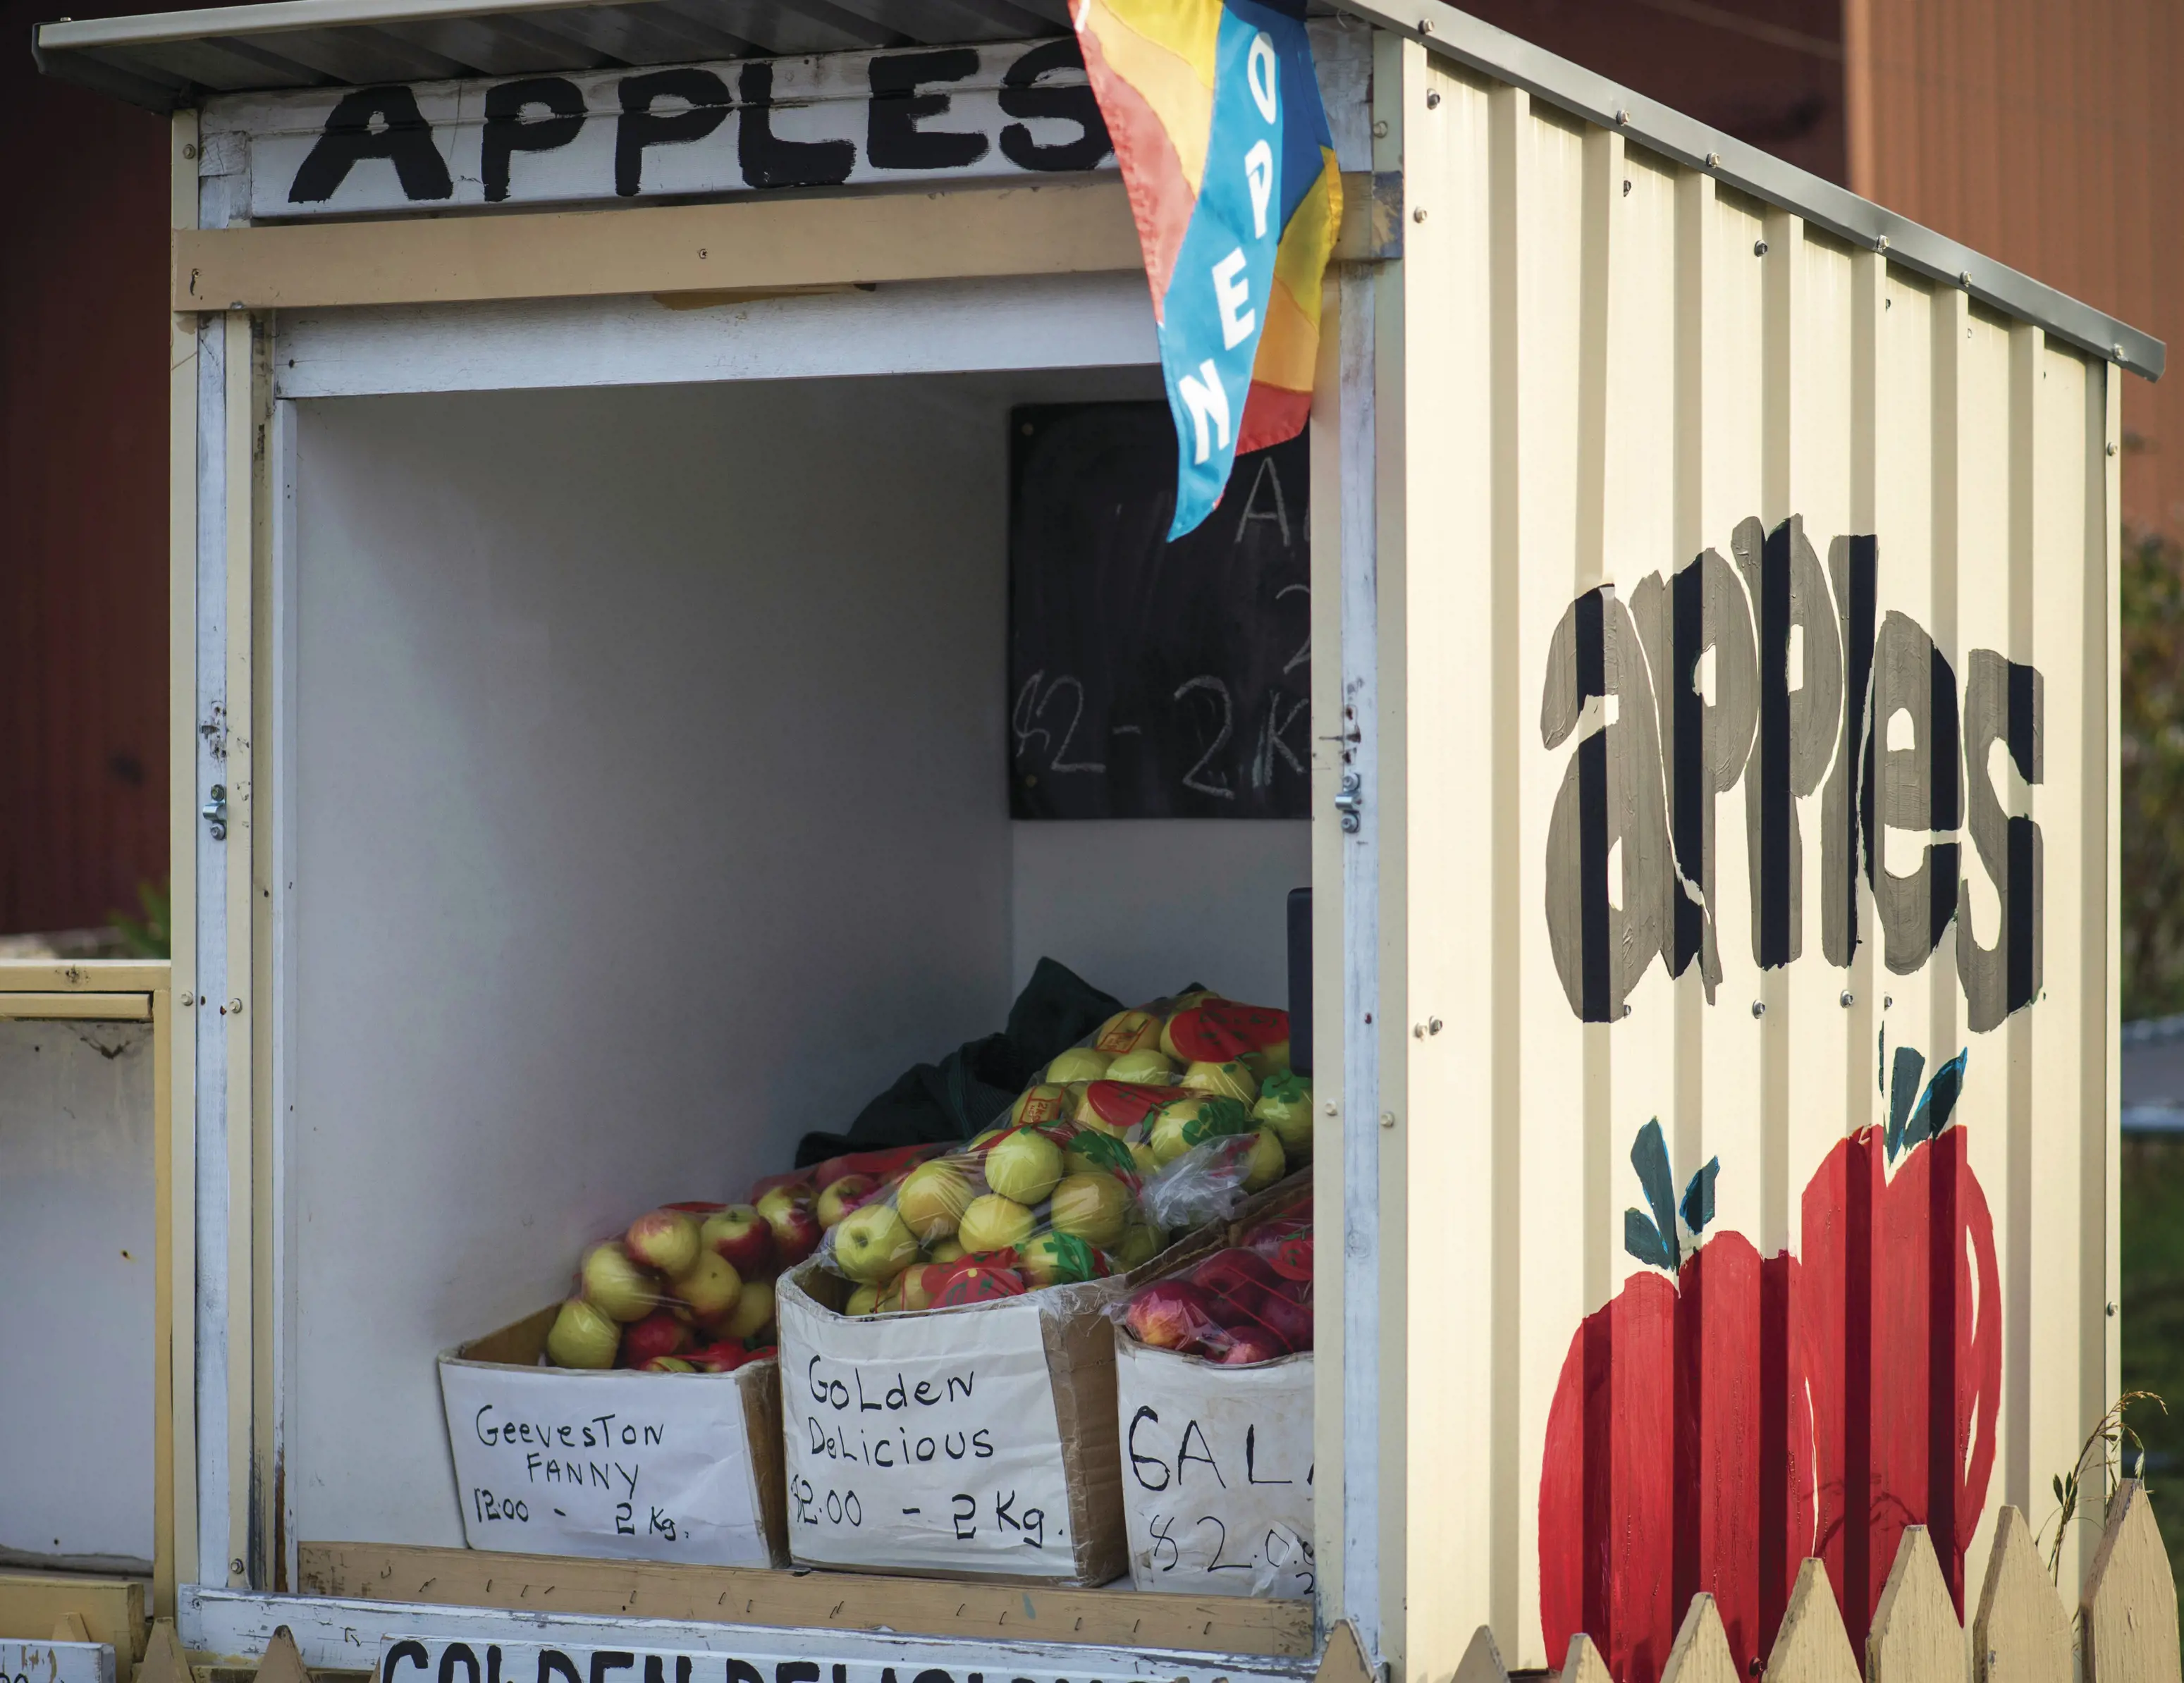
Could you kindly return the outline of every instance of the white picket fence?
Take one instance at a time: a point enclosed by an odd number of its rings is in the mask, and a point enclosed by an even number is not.
[[[2166,1553],[2142,1485],[2126,1480],[2109,1505],[2106,1527],[2075,1622],[2042,1569],[2022,1513],[2003,1508],[1969,1638],[1962,1629],[1925,1527],[1907,1527],[1869,1633],[1863,1670],[1864,1683],[2181,1683],[2177,1596]],[[1821,1561],[1808,1558],[1802,1564],[1763,1672],[1767,1683],[1860,1683],[1861,1669]],[[1693,1597],[1659,1683],[1750,1683],[1739,1674],[1712,1595]],[[1509,1677],[1489,1629],[1479,1628],[1451,1683],[1508,1683]],[[1559,1683],[1616,1683],[1595,1644],[1582,1633],[1571,1641]]]

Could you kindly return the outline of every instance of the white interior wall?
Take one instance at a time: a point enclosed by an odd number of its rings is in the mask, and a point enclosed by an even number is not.
[[[319,401],[298,405],[297,480],[292,1197],[296,1308],[291,1469],[298,1534],[307,1540],[462,1541],[431,1354],[548,1302],[564,1287],[580,1245],[664,1198],[737,1196],[754,1175],[787,1166],[800,1133],[840,1127],[901,1069],[994,1029],[1041,953],[1130,998],[1197,978],[1248,997],[1282,1000],[1282,895],[1309,876],[1306,825],[1205,823],[1011,824],[1005,799],[1006,408],[1066,395],[1134,395],[1145,377],[1078,375],[809,381]]]
[[[44,1564],[148,1572],[153,1551],[155,1289],[153,1028],[147,1023],[0,1019],[0,1267],[17,1286],[0,1297],[0,1349],[11,1353],[5,1380],[0,1380],[0,1564]]]

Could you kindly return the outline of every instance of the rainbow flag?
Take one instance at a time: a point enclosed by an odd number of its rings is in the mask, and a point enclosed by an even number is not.
[[[1072,0],[1072,19],[1090,82],[1115,147],[1144,253],[1179,448],[1178,492],[1171,540],[1195,529],[1218,503],[1237,452],[1258,449],[1298,435],[1309,416],[1319,330],[1321,283],[1340,215],[1340,179],[1298,0]]]

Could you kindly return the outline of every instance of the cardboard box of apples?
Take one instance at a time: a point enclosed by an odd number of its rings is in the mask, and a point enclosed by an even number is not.
[[[1234,1245],[1165,1269],[1112,1313],[1130,1573],[1136,1589],[1179,1593],[1301,1598],[1312,1593],[1313,1341],[1312,1215],[1308,1197],[1275,1216],[1239,1225]]]
[[[1127,1569],[1112,1336],[1103,1314],[1167,1259],[1212,1242],[1239,1201],[1274,1187],[1310,1156],[1310,1083],[1288,1070],[1286,1014],[1199,994],[1115,1015],[1084,1045],[1061,1054],[990,1129],[962,1147],[835,1194],[819,1253],[778,1284],[789,1547],[798,1563],[861,1569],[1103,1585]]]

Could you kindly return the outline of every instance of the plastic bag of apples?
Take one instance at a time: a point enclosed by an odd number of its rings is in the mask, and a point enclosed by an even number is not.
[[[816,1225],[806,1239],[794,1227],[777,1229],[752,1206],[679,1203],[639,1215],[624,1233],[588,1247],[580,1263],[577,1291],[562,1303],[546,1341],[546,1358],[552,1366],[584,1369],[627,1368],[655,1372],[724,1372],[772,1354],[773,1280],[782,1268],[802,1259],[818,1241]]]
[[[1217,1252],[1180,1275],[1153,1282],[1109,1312],[1141,1344],[1233,1365],[1251,1365],[1308,1351],[1312,1347],[1312,1226],[1309,1201],[1299,1209],[1262,1221],[1245,1233],[1236,1246]]]
[[[844,1312],[855,1315],[956,1305],[1125,1273],[1150,1260],[1178,1230],[1226,1215],[1242,1197],[1272,1185],[1310,1154],[1310,1083],[1288,1069],[1288,1014],[1199,991],[1115,1014],[1081,1045],[1061,1053],[991,1127],[961,1148],[905,1168],[891,1179],[863,1177],[852,1201],[837,1195],[834,1212],[821,1209],[822,1264],[854,1284]]]

